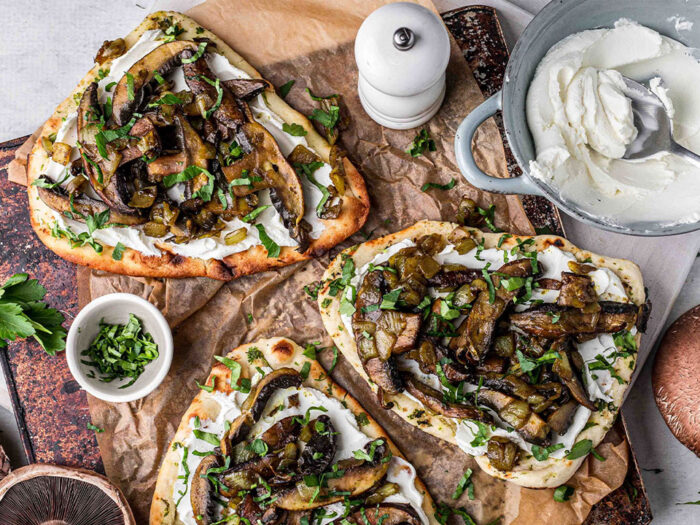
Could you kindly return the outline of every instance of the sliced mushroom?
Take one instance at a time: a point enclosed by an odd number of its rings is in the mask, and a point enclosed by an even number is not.
[[[351,513],[346,517],[342,518],[338,518],[331,523],[334,525],[345,525],[348,523],[355,525],[422,525],[421,520],[415,511],[410,505],[402,504],[385,503],[366,509],[361,509]]]
[[[231,424],[228,431],[224,433],[220,441],[220,449],[223,456],[228,457],[232,455],[235,446],[246,439],[252,428],[254,422],[250,414],[246,412],[244,412],[237,417]]]
[[[450,270],[442,270],[430,279],[428,281],[428,285],[439,289],[442,288],[456,288],[469,283],[482,276],[481,270],[466,269]]]
[[[336,434],[335,429],[329,417],[325,415],[321,415],[309,424],[312,430],[312,435],[301,454],[298,461],[298,467],[300,475],[304,475],[320,474],[328,468],[333,460],[336,452]]]
[[[385,476],[388,469],[391,453],[386,443],[376,445],[371,461],[350,459],[338,463],[338,472],[343,474],[338,477],[325,477],[325,486],[313,486],[307,485],[306,481],[300,481],[292,487],[284,489],[277,494],[278,499],[274,502],[278,507],[292,511],[305,510],[316,508],[340,501],[347,497],[351,498],[365,492],[375,485]],[[371,451],[372,442],[364,446],[367,453]]]
[[[122,157],[120,163],[122,165],[144,156],[153,157],[160,153],[161,147],[161,141],[155,126],[149,115],[145,115],[137,120],[129,131],[129,136],[137,138],[139,140],[120,151]]]
[[[133,208],[128,205],[130,198],[123,190],[124,180],[119,180],[125,176],[118,169],[122,154],[113,150],[108,145],[109,159],[103,159],[97,150],[95,139],[98,129],[101,112],[97,97],[97,83],[93,82],[85,89],[78,108],[77,123],[77,130],[84,170],[92,187],[102,200],[110,209],[123,215],[135,217],[132,223],[145,222],[141,210]]]
[[[243,403],[241,407],[242,412],[250,414],[254,421],[257,421],[261,416],[268,401],[273,394],[275,390],[301,386],[302,382],[301,374],[292,368],[279,368],[267,374],[259,381]]]
[[[637,317],[638,308],[633,304],[604,301],[599,301],[600,310],[592,312],[583,311],[579,309],[550,304],[544,304],[532,307],[524,311],[510,314],[510,322],[519,329],[527,333],[548,338],[560,338],[568,335],[581,334],[614,333],[634,325]]]
[[[216,78],[208,66],[206,61],[203,57],[193,62],[183,64],[185,79],[188,86],[197,99],[201,100],[203,106],[207,111],[214,106],[219,96],[218,90],[207,81],[214,82]],[[218,125],[219,138],[228,141],[245,121],[245,116],[229,89],[220,85],[221,101],[218,107],[212,112],[212,117]],[[189,58],[194,53],[186,50],[182,56]]]
[[[571,348],[570,344],[566,339],[554,342],[551,349],[557,351],[559,356],[552,365],[552,372],[558,375],[569,390],[576,401],[590,410],[595,411],[597,407],[590,401],[576,370],[574,369],[571,357],[572,353],[577,351]]]
[[[465,419],[469,419],[487,422],[491,422],[491,419],[487,413],[472,405],[449,403],[443,400],[440,392],[421,382],[409,375],[405,373],[404,380],[407,392],[420,401],[426,407],[434,412],[444,415],[451,418]]]
[[[484,281],[480,279],[473,282],[480,290],[467,319],[463,322],[458,331],[459,335],[450,341],[450,349],[454,351],[458,360],[464,363],[469,362],[476,363],[481,361],[491,346],[494,331],[498,320],[517,294],[517,290],[509,291],[499,285],[503,274],[512,277],[527,277],[534,274],[530,259],[519,259],[502,265],[495,274],[491,276],[492,283],[495,288],[493,300]]]
[[[478,402],[485,405],[496,411],[501,419],[518,431],[528,442],[544,446],[548,445],[549,426],[535,413],[534,413],[526,401],[520,400],[503,393],[492,390],[482,388],[478,396]]]
[[[229,183],[236,179],[242,178],[245,169],[250,174],[257,173],[263,180],[254,182],[251,190],[256,191],[265,188],[271,188],[271,198],[276,209],[281,215],[286,228],[290,231],[290,235],[298,242],[303,245],[306,239],[301,224],[305,212],[303,191],[299,177],[282,153],[277,143],[269,132],[260,124],[254,121],[248,121],[240,127],[236,137],[239,144],[246,144],[246,154],[231,165],[222,167],[222,172]],[[243,191],[249,192],[250,188],[242,188]]]
[[[547,418],[547,423],[549,427],[560,435],[565,434],[571,423],[574,415],[579,406],[577,402],[573,400],[570,400],[553,411]]]
[[[216,455],[210,455],[203,458],[200,462],[193,476],[190,487],[190,500],[195,520],[198,525],[209,525],[215,521],[215,513],[216,503],[214,499],[214,486],[206,475],[210,468],[221,467],[220,457]]]
[[[277,450],[289,444],[295,442],[298,438],[301,427],[298,416],[288,416],[274,424],[261,435],[260,439],[266,443],[270,449]]]
[[[562,272],[561,286],[559,295],[557,299],[557,304],[577,308],[583,308],[597,301],[597,296],[592,279],[588,276],[567,272]]]
[[[178,40],[171,42],[165,43],[143,57],[131,66],[115,87],[112,101],[113,105],[113,117],[117,124],[121,126],[128,122],[135,111],[139,109],[151,95],[155,73],[164,76],[181,63],[182,53],[186,50],[197,51],[199,43],[185,40]]]
[[[63,215],[66,212],[72,212],[70,197],[66,191],[59,187],[51,188],[53,189],[38,187],[38,193],[42,201],[49,207]],[[105,203],[91,198],[84,194],[74,195],[73,202],[73,207],[77,212],[87,216],[105,211],[108,207]],[[140,224],[144,222],[144,218],[136,217],[129,215],[123,215],[116,211],[110,209],[109,223],[126,224]],[[81,221],[80,217],[74,215],[74,219]]]
[[[225,80],[221,82],[227,88],[231,91],[236,98],[246,101],[253,98],[272,86],[267,80],[256,78],[242,79],[235,79]]]
[[[382,392],[393,394],[400,393],[404,387],[400,372],[394,358],[392,357],[385,361],[379,358],[372,358],[362,364],[371,381],[379,387]]]

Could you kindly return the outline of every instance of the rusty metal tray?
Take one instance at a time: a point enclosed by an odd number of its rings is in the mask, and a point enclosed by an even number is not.
[[[6,378],[25,453],[30,462],[54,463],[85,468],[103,472],[103,465],[94,432],[86,428],[90,418],[86,395],[72,378],[64,358],[48,356],[36,345],[18,341],[0,352],[0,363]],[[39,279],[47,289],[51,305],[66,313],[68,325],[77,312],[78,304],[75,266],[53,254],[35,236],[29,223],[26,193],[23,188],[8,181],[5,169],[19,147],[29,137],[20,137],[0,145],[0,279],[4,280],[15,272],[26,272]],[[489,7],[472,6],[443,13],[442,18],[458,43],[485,97],[500,89],[508,57],[508,52],[495,10]],[[651,512],[636,460],[633,454],[625,484],[594,506],[585,523],[589,525],[645,525],[651,522]],[[522,197],[529,218],[539,232],[564,234],[557,208],[542,197]],[[520,175],[520,171],[506,143],[506,158],[511,176]],[[620,434],[628,436],[621,417],[617,424]]]

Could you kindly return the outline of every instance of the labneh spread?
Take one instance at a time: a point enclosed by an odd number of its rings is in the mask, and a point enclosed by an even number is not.
[[[617,21],[613,28],[590,30],[571,35],[552,47],[539,64],[527,95],[526,108],[529,127],[535,143],[536,159],[530,163],[531,174],[555,188],[562,198],[588,213],[615,225],[671,225],[697,222],[700,218],[700,166],[667,152],[635,161],[622,159],[627,147],[637,136],[630,99],[625,96],[623,75],[647,85],[663,102],[672,121],[673,136],[678,143],[700,154],[700,65],[686,46],[637,23],[625,19]]]

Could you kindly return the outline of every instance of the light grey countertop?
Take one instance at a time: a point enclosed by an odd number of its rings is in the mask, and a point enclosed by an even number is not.
[[[6,3],[3,10],[5,28],[0,34],[0,70],[4,71],[6,104],[0,105],[0,142],[31,133],[49,116],[58,104],[92,65],[92,58],[103,40],[122,36],[139,23],[152,6],[150,0],[120,0],[109,2],[97,0],[35,0],[31,2]],[[658,475],[650,470],[642,472],[655,517],[654,524],[700,523],[700,506],[675,504],[700,499],[700,459],[677,442],[664,423],[656,407],[651,390],[650,372],[653,359],[649,359],[641,371],[623,408],[637,458],[642,469],[663,469]],[[654,301],[653,328],[647,339],[647,353],[651,348],[651,340],[683,312],[700,302],[700,259],[692,257],[700,246],[700,234],[671,239],[646,239],[620,236],[592,229],[567,217],[563,217],[568,237],[574,242],[596,252],[633,259],[642,267]],[[533,15],[546,4],[546,0],[434,0],[438,10],[443,11],[470,4],[491,5],[497,9],[510,49]],[[21,447],[4,380],[0,377],[0,442],[8,452],[15,467],[24,462]],[[158,0],[155,4],[172,6],[175,1],[184,6],[193,4],[190,0]]]

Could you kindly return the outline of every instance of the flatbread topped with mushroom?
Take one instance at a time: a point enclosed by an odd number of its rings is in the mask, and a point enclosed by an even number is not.
[[[491,475],[529,487],[555,487],[566,481],[612,426],[635,365],[636,351],[648,312],[640,269],[629,261],[608,258],[578,249],[563,238],[552,236],[528,237],[482,231],[445,222],[422,221],[407,229],[348,249],[334,259],[327,270],[318,298],[324,325],[340,350],[379,396],[381,402],[417,428],[453,443],[475,457],[482,468]]]
[[[96,64],[46,123],[28,161],[28,190],[32,224],[40,239],[53,251],[72,262],[122,274],[161,277],[206,276],[224,280],[296,262],[321,254],[359,229],[367,217],[369,202],[363,179],[335,143],[340,116],[338,95],[320,99],[326,138],[322,137],[306,117],[289,107],[260,74],[220,39],[181,13],[159,12],[150,15],[125,38],[105,43],[96,57]]]
[[[246,523],[323,525],[328,524],[376,525],[381,524],[436,525],[432,499],[411,464],[407,462],[379,425],[365,413],[357,402],[331,380],[317,361],[306,357],[306,351],[289,339],[273,338],[240,346],[218,361],[198,394],[184,415],[161,466],[151,507],[150,525],[164,524],[211,525],[215,523]]]

